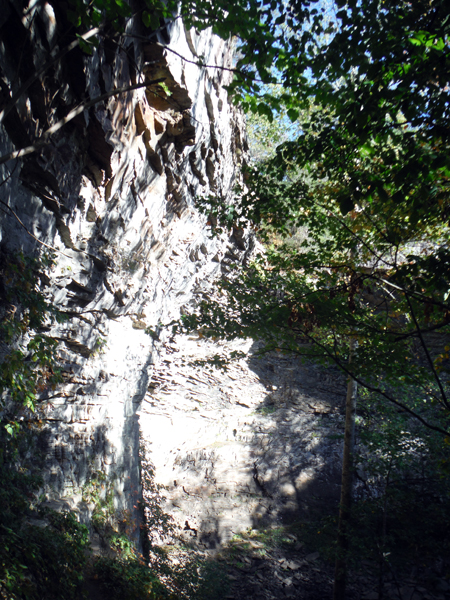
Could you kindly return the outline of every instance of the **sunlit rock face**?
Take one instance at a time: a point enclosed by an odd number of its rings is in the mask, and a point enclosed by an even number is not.
[[[194,64],[201,55],[205,64],[231,67],[232,47],[209,32],[186,32],[178,19],[147,41],[140,22],[129,22],[124,45],[102,42],[90,57],[74,49],[36,81],[11,109],[0,130],[1,155],[28,145],[79,103],[144,79],[165,81],[100,102],[63,127],[45,147],[26,158],[1,164],[1,201],[10,207],[0,214],[0,233],[3,252],[33,254],[46,249],[36,239],[55,249],[55,264],[42,279],[48,298],[68,317],[66,322],[50,331],[58,339],[64,386],[44,394],[48,399],[38,450],[44,462],[44,491],[52,502],[77,508],[87,521],[93,506],[82,500],[83,488],[99,472],[106,474],[116,511],[126,513],[137,535],[138,516],[135,508],[139,493],[139,436],[136,412],[147,389],[157,357],[158,324],[170,321],[192,304],[233,261],[242,262],[251,250],[251,242],[232,232],[212,239],[206,217],[197,211],[193,201],[198,194],[213,194],[221,201],[228,201],[237,180],[241,157],[245,154],[242,117],[229,102],[223,86],[231,81],[227,69],[203,69]],[[31,71],[44,62],[67,26],[64,16],[49,4],[36,3],[33,23],[22,18],[18,2],[11,3],[0,18],[3,107]],[[17,44],[27,36],[27,27],[31,29],[32,47],[25,43],[21,61],[17,56]],[[153,337],[144,332],[148,326],[156,332]]]

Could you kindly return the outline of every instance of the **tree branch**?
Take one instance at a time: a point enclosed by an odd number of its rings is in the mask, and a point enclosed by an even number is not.
[[[376,279],[378,279],[388,286],[400,291],[406,295],[409,294],[417,299],[421,299],[423,301],[445,309],[450,311],[450,305],[445,304],[427,296],[416,291],[410,291],[405,288],[399,286],[381,277]],[[372,278],[376,278],[371,276],[370,276]]]
[[[51,59],[45,63],[31,76],[25,81],[19,89],[12,97],[10,101],[4,109],[0,113],[0,123],[2,123],[9,113],[14,107],[17,101],[42,74],[49,68],[69,52],[78,46],[79,46],[80,40],[86,41],[100,32],[100,28],[95,28],[81,36],[59,52]]]
[[[192,64],[200,68],[216,69],[233,73],[240,76],[244,79],[246,78],[250,78],[254,81],[262,83],[267,83],[261,79],[254,77],[249,73],[242,72],[242,70],[231,67],[226,67],[222,65],[211,65],[203,63],[201,60],[196,60],[198,61],[188,59],[179,53],[168,46],[158,42],[153,43],[177,56],[182,60],[187,63]],[[124,37],[129,37],[143,41],[148,41],[147,37],[134,34],[124,34],[123,33]],[[277,85],[281,85],[278,82]]]
[[[61,251],[51,246],[40,240],[35,236],[31,233],[12,208],[6,203],[0,199],[0,203],[8,209],[12,215],[18,222],[23,228],[27,234],[40,244],[45,247],[52,251],[56,252],[68,258],[71,258],[65,254]]]
[[[349,368],[343,364],[340,360],[329,351],[327,347],[319,342],[304,330],[299,329],[303,335],[309,339],[313,344],[320,347],[331,360],[343,371],[360,385],[369,391],[381,395],[389,401],[408,413],[412,416],[420,421],[427,428],[449,437],[450,432],[437,426],[432,425],[411,409],[409,407],[395,399],[380,388],[374,387],[361,379],[349,370]]]
[[[34,144],[20,150],[9,153],[0,157],[0,165],[10,160],[16,159],[33,153],[47,143],[50,136],[55,133],[65,125],[87,109],[109,98],[117,95],[162,82],[166,79],[160,78],[155,80],[149,81],[110,91],[82,104],[69,112],[67,116],[48,129],[42,135]]]
[[[434,366],[434,364],[424,340],[423,336],[415,315],[412,304],[408,295],[409,294],[405,294],[406,298],[410,311],[410,313],[416,327],[417,332],[431,369],[438,386],[441,393],[441,396],[445,406],[450,410],[450,405],[439,377]]]

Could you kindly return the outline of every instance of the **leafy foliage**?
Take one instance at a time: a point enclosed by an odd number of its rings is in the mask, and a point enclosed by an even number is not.
[[[359,531],[364,522],[364,537],[359,533],[359,545],[364,547],[364,554],[379,562],[387,560],[389,569],[396,564],[404,564],[405,559],[425,565],[434,562],[436,555],[448,556],[449,525],[448,500],[450,482],[448,477],[450,450],[447,443],[443,445],[439,436],[418,426],[416,422],[406,415],[369,394],[365,394],[362,410],[363,416],[359,427],[361,441],[358,459],[360,477],[357,495],[360,500],[356,506],[354,530]]]
[[[335,5],[336,13],[330,20],[319,2],[293,3],[287,6],[274,2],[261,6],[262,24],[255,25],[268,44],[276,37],[272,57],[284,90],[273,105],[309,107],[308,113],[299,114],[298,136],[279,145],[275,156],[246,171],[246,185],[239,189],[233,207],[206,201],[205,209],[225,226],[253,225],[262,241],[284,238],[232,284],[222,284],[228,300],[220,304],[202,303],[197,314],[185,319],[186,327],[205,328],[214,336],[247,335],[266,339],[269,348],[330,360],[348,373],[349,339],[359,342],[352,360],[351,374],[362,386],[406,407],[410,389],[418,390],[426,401],[416,413],[421,420],[428,406],[441,406],[428,424],[445,432],[448,412],[448,358],[450,319],[448,291],[450,257],[448,244],[450,211],[448,147],[448,45],[440,42],[448,34],[449,10],[441,3],[380,3],[368,0]],[[269,67],[269,57],[256,52],[255,68],[261,76]],[[240,49],[242,65],[249,60],[253,33]],[[300,229],[306,233],[297,245],[287,243],[290,235]]]
[[[347,557],[350,566],[367,573],[368,567],[382,585],[386,575],[395,576],[413,570],[425,585],[432,586],[437,557],[448,557],[449,523],[449,445],[443,443],[440,435],[419,426],[415,420],[372,394],[363,392],[360,403],[358,427],[359,443],[356,454],[356,492],[348,534],[351,549]],[[337,524],[335,515],[322,516],[311,520],[305,527],[305,537],[329,559],[333,561],[336,551],[336,532]]]
[[[115,513],[113,501],[113,493],[111,483],[103,472],[97,471],[91,475],[90,479],[85,483],[82,489],[82,497],[83,501],[93,505],[91,520],[94,527],[99,533],[103,533],[109,525],[110,526],[115,517]]]
[[[26,597],[31,600],[38,600],[42,598],[75,600],[81,597],[84,567],[86,560],[85,550],[88,546],[88,531],[86,527],[79,524],[72,513],[39,512],[34,508],[40,479],[23,469],[14,468],[10,462],[3,459],[0,465],[0,473],[2,484],[0,491],[0,597],[10,600]]]
[[[19,418],[30,411],[35,411],[43,394],[54,389],[61,378],[57,365],[56,353],[57,341],[43,332],[54,321],[63,322],[63,317],[56,308],[46,301],[40,279],[43,269],[50,267],[53,259],[45,255],[40,259],[26,257],[22,254],[15,256],[1,254],[1,299],[3,310],[3,317],[0,323],[0,338],[3,344],[2,360],[0,366],[0,403],[7,408],[1,414],[0,419],[10,435],[17,433],[19,426]]]
[[[95,564],[94,572],[102,587],[111,599],[116,600],[124,599],[131,600],[152,599],[161,598],[163,589],[158,579],[152,570],[150,570],[143,560],[139,560],[135,555],[125,555],[113,559],[105,557],[98,558]]]
[[[264,109],[265,105],[260,103],[255,112],[247,112],[246,117],[247,134],[251,158],[253,161],[258,163],[273,157],[276,152],[276,148],[283,143],[296,138],[300,132],[301,124],[298,111],[295,113],[294,118],[292,123],[290,116],[289,109],[283,106],[279,107],[274,117],[271,110]],[[281,86],[273,84],[265,86],[267,93],[276,98],[280,98],[285,92]],[[304,110],[301,115],[304,121],[308,111]]]

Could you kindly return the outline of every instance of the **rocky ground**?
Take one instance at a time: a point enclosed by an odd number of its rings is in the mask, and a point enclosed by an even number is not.
[[[213,575],[211,581],[220,588],[204,592],[204,598],[255,599],[295,598],[312,600],[330,598],[332,594],[333,568],[316,549],[318,532],[312,542],[309,525],[318,515],[336,514],[339,500],[343,420],[346,383],[337,371],[302,364],[299,359],[277,354],[257,357],[257,347],[248,340],[221,344],[186,335],[167,347],[140,412],[141,431],[148,458],[154,466],[155,483],[164,486],[165,500],[159,508],[173,518],[178,529],[177,540],[209,568]],[[413,573],[390,573],[385,576],[384,597],[406,600],[446,599],[450,597],[450,585],[439,576],[431,587],[425,587]],[[378,599],[377,580],[368,564],[367,569],[351,574],[348,599]],[[217,353],[242,353],[242,357],[230,364],[225,372],[206,364]]]

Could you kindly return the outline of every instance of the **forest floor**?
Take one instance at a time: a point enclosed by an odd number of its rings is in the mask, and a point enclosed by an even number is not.
[[[258,346],[244,340],[219,344],[195,337],[182,336],[167,347],[140,411],[141,432],[148,459],[152,465],[152,484],[147,496],[152,508],[148,516],[154,544],[165,544],[176,563],[185,560],[197,561],[205,578],[195,597],[201,599],[269,600],[283,598],[316,600],[332,598],[333,570],[329,550],[333,543],[333,523],[338,511],[346,382],[338,371],[301,363],[299,359],[278,354],[257,355]],[[436,556],[436,563],[419,572],[416,565],[395,569],[385,563],[381,579],[379,565],[363,560],[349,573],[348,600],[375,600],[381,598],[401,600],[445,600],[450,597],[450,586],[443,576],[446,565]],[[213,357],[218,354],[243,353],[224,370],[212,367]],[[163,534],[168,522],[160,515],[169,515],[177,533],[171,539]]]

